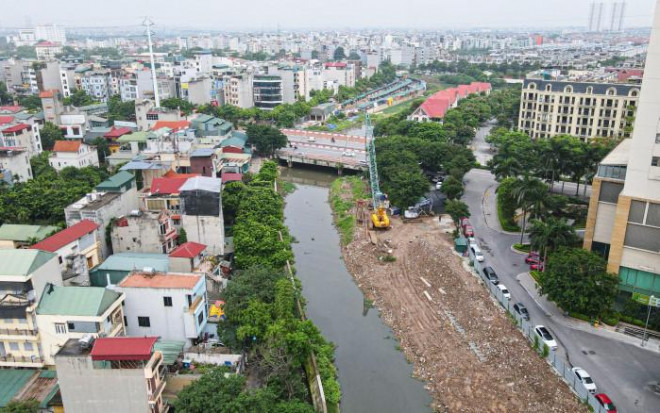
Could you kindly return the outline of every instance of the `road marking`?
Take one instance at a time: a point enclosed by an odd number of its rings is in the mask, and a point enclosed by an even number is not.
[[[429,293],[426,290],[423,292],[424,294],[431,303],[433,301],[432,298]]]
[[[420,277],[420,278],[425,285],[430,288],[431,286],[431,285],[424,277]]]

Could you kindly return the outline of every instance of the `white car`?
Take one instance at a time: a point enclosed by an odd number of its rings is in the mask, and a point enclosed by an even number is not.
[[[583,369],[579,367],[575,367],[571,369],[574,374],[576,378],[584,387],[589,393],[595,394],[597,389],[595,384],[589,374]]]
[[[346,152],[342,152],[342,156],[349,157],[355,157],[355,153],[354,152],[350,152],[344,151]]]
[[[467,238],[468,242],[468,245],[477,245],[477,242],[475,237],[469,237]]]
[[[486,259],[485,258],[477,244],[476,243],[470,245],[470,248],[473,254],[475,259],[479,262],[482,262]]]
[[[537,325],[534,329],[535,333],[539,338],[543,344],[547,345],[551,350],[555,351],[558,348],[557,343],[546,327],[542,325]]]
[[[509,291],[505,285],[500,283],[501,284],[497,284],[497,286],[500,290],[502,292],[503,296],[509,300],[511,299],[511,295]]]
[[[436,183],[435,186],[436,190],[441,190],[442,186],[442,181],[440,181]]]

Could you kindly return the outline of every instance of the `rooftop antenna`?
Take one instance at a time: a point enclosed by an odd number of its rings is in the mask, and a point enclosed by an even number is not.
[[[146,27],[146,32],[148,43],[149,52],[151,69],[152,78],[154,90],[154,95],[156,108],[160,108],[160,100],[158,88],[158,84],[156,76],[155,63],[151,35],[152,37],[151,25],[152,27],[153,23],[147,16],[142,24]]]

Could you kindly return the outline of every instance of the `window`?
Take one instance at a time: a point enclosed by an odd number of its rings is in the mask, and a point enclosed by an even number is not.
[[[127,326],[128,326],[127,317],[125,316],[123,317],[124,321],[124,325]]]
[[[164,305],[164,306],[168,307],[172,307],[172,297],[167,296],[163,297]]]
[[[654,157],[656,156],[652,157],[651,166],[656,167],[660,167],[660,157]]]
[[[546,84],[545,90],[548,91],[552,91],[552,85],[548,84],[547,86]]]
[[[204,318],[204,311],[201,311],[198,316],[198,323],[200,326],[203,322]]]
[[[9,342],[9,349],[13,351],[19,351],[19,343],[15,342]]]
[[[599,201],[603,202],[612,203],[614,204],[618,203],[618,198],[620,193],[624,185],[610,182],[602,182],[600,191],[599,196]]]
[[[636,201],[632,200],[630,209],[628,221],[631,222],[642,224],[644,223],[644,218],[646,210],[646,202]]]
[[[30,351],[30,352],[34,350],[33,344],[29,342],[25,342],[23,347],[25,351]]]
[[[55,323],[55,330],[57,334],[66,334],[67,330],[66,329],[66,325],[63,323]]]
[[[67,324],[69,331],[71,331],[75,330],[75,324],[71,322],[68,322]]]
[[[138,325],[141,327],[150,327],[150,321],[149,317],[138,317]]]

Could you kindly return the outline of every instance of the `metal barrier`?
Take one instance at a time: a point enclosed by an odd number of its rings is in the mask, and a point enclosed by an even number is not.
[[[507,299],[499,288],[487,279],[482,270],[487,266],[485,262],[480,262],[476,260],[472,251],[468,246],[468,259],[471,265],[492,295],[497,299],[499,303],[512,317],[515,321],[518,328],[529,341],[532,347],[538,342],[538,347],[537,351],[540,356],[543,356],[543,344],[539,341],[535,341],[534,324],[524,319],[517,313],[513,309],[512,300]],[[558,375],[561,376],[580,400],[586,403],[592,408],[594,413],[608,413],[596,399],[579,381],[571,369],[574,367],[568,361],[557,355],[556,352],[550,349],[545,359],[553,368]]]

